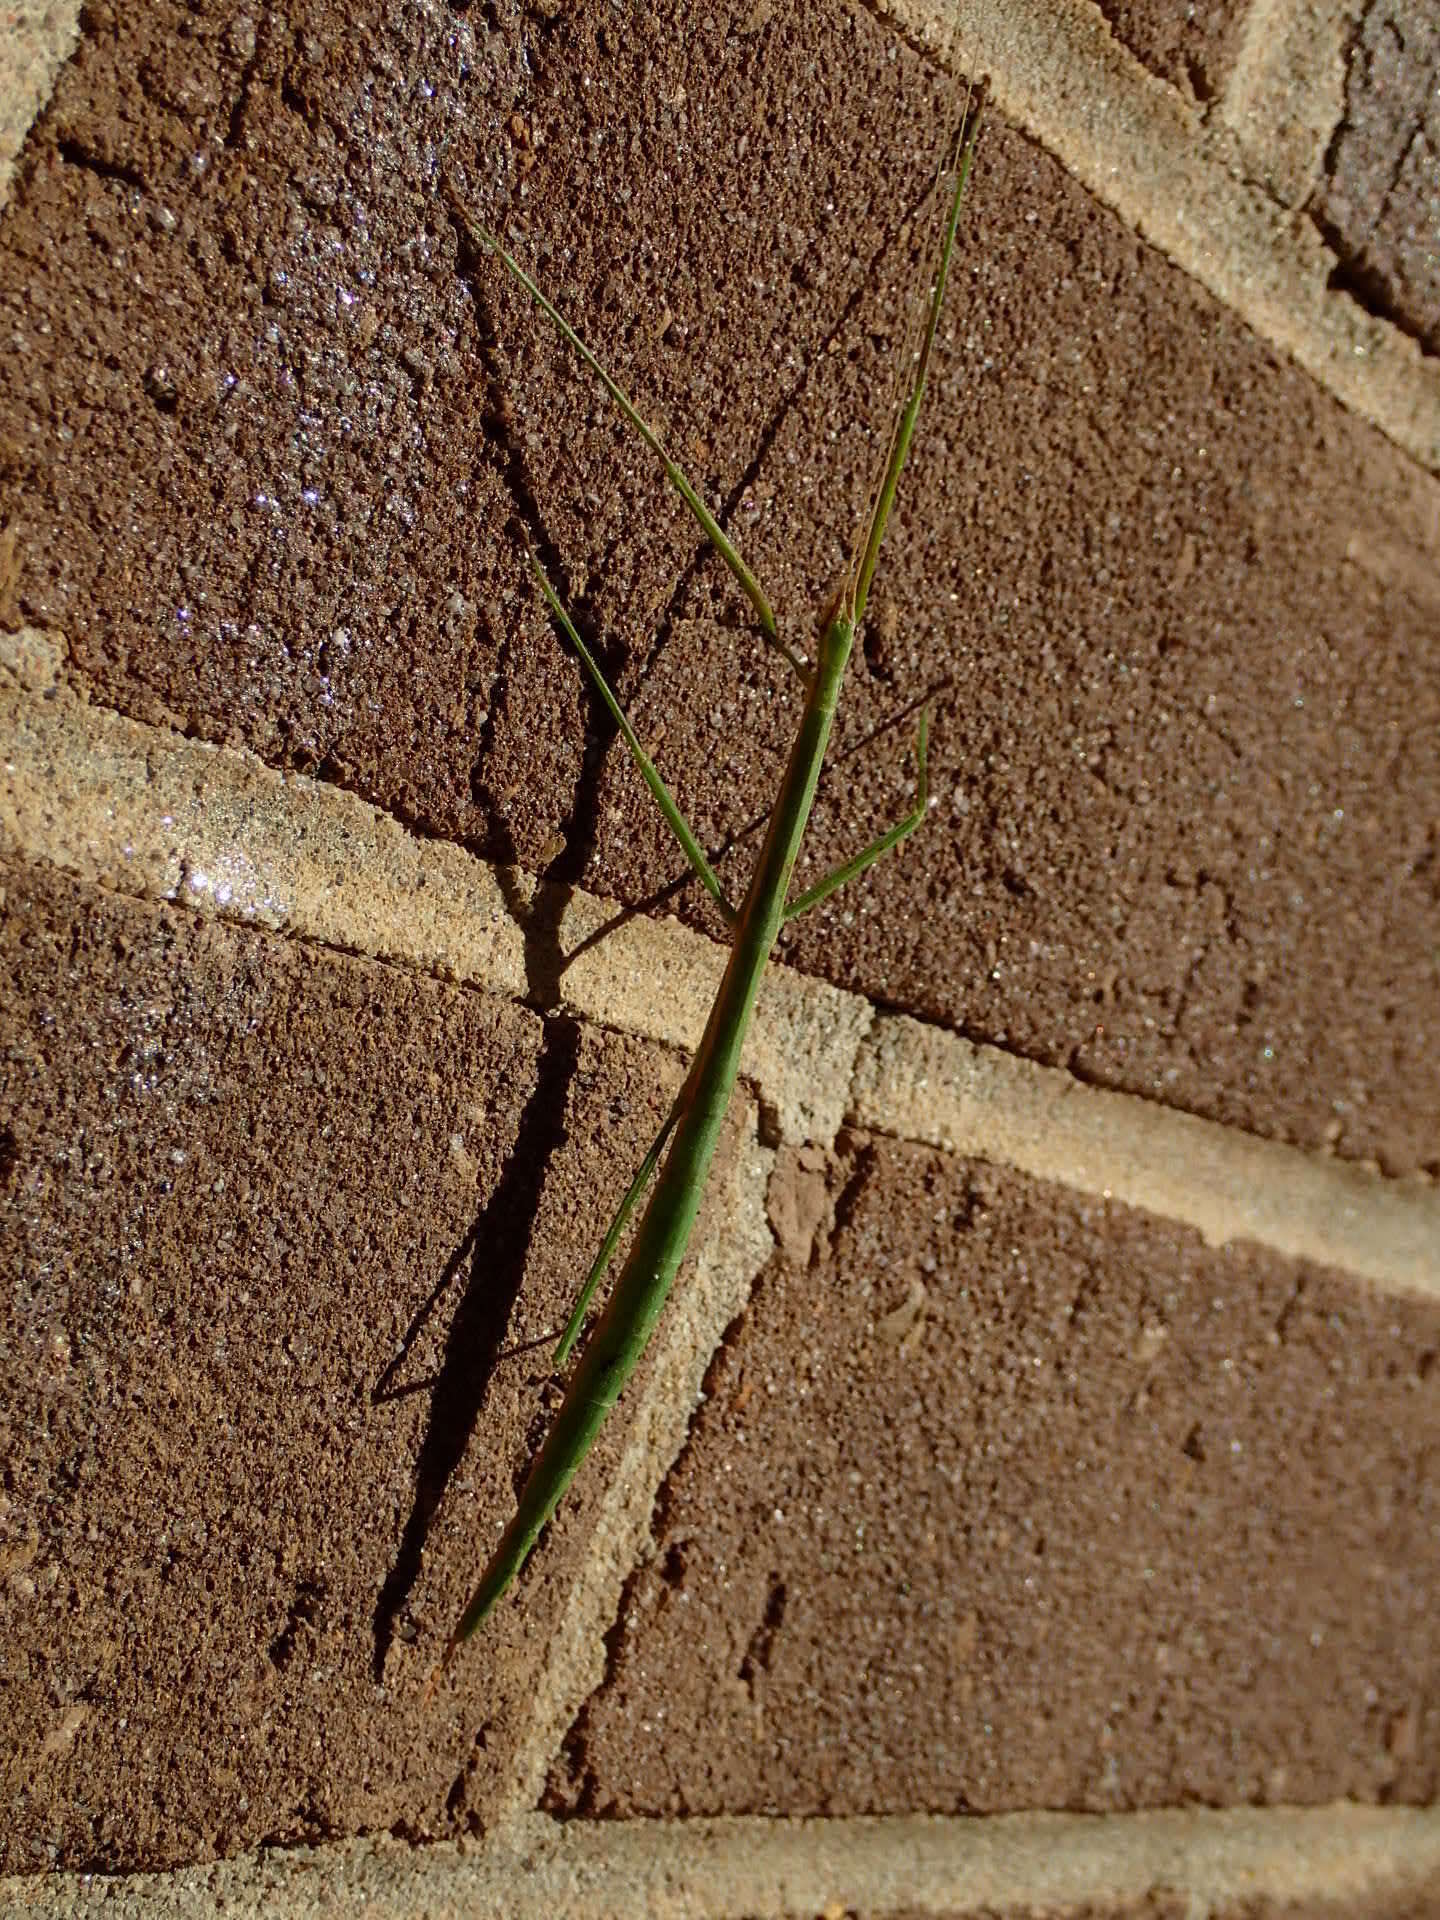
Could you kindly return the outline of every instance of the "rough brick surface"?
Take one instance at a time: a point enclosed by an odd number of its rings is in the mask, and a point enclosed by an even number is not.
[[[641,903],[675,880],[674,855],[538,604],[527,545],[564,587],[709,844],[754,844],[797,697],[740,625],[736,592],[594,386],[476,244],[456,203],[501,226],[635,393],[740,538],[798,637],[843,574],[887,425],[950,90],[870,12],[812,1],[617,12],[609,3],[256,7],[95,2],[0,220],[0,625],[34,624],[72,693],[345,784],[419,830]],[[62,884],[41,867],[4,874],[0,1582],[7,1866],[165,1864],[281,1839],[447,1830],[502,1800],[554,1626],[585,1568],[594,1497],[579,1489],[491,1636],[429,1701],[423,1680],[553,1406],[545,1353],[496,1355],[553,1327],[647,1138],[674,1061],[396,972]],[[839,1171],[834,1241],[812,1179],[776,1201],[788,1248],[730,1341],[612,1644],[613,1666],[551,1784],[556,1803],[603,1811],[1034,1807],[1435,1795],[1437,1322],[1344,1282],[915,1151],[853,1142]],[[907,852],[792,932],[790,958],[846,987],[1095,1080],[1397,1172],[1439,1168],[1432,1064],[1440,1030],[1440,698],[1433,499],[1404,460],[1145,247],[997,114],[985,138],[924,423],[857,655],[810,854],[810,878],[909,802],[915,711],[933,699],[933,817]],[[1386,34],[1421,46],[1427,15],[1374,7],[1329,190],[1357,212],[1356,288],[1424,288],[1425,107],[1396,113]],[[1107,17],[1150,68],[1204,99],[1223,83],[1239,10],[1111,3]]]
[[[716,1361],[690,1448],[661,1496],[655,1560],[632,1582],[605,1687],[591,1700],[551,1786],[556,1803],[605,1814],[934,1811],[1433,1797],[1440,1771],[1440,1717],[1431,1699],[1440,1518],[1430,1461],[1440,1436],[1440,1317],[1435,1308],[1376,1301],[1334,1276],[1264,1258],[1205,1253],[1189,1234],[983,1169],[876,1142],[842,1165],[831,1256],[804,1270],[777,1263]]]
[[[74,664],[107,703],[337,777],[425,826],[543,866],[563,845],[590,712],[535,594],[523,546],[540,551],[616,663],[615,626],[647,634],[695,549],[693,524],[671,513],[653,461],[631,440],[617,467],[612,415],[462,229],[442,184],[512,235],[662,421],[673,415],[696,480],[723,501],[896,218],[884,168],[912,199],[934,162],[941,82],[868,25],[812,1],[771,18],[740,0],[695,24],[684,8],[618,35],[607,6],[460,14],[436,0],[356,19],[317,0],[280,14],[220,7],[89,8],[87,34],[30,146],[0,240],[8,257],[0,477],[21,563],[6,605],[68,634]],[[532,407],[512,378],[538,352],[550,392]]]

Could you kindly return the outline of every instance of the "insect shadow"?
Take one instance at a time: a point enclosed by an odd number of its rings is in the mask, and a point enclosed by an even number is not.
[[[429,1415],[416,1463],[413,1498],[394,1563],[382,1587],[375,1612],[373,1672],[380,1682],[399,1620],[418,1579],[435,1513],[480,1419],[497,1363],[525,1349],[502,1344],[524,1275],[527,1250],[551,1160],[564,1141],[567,1096],[579,1063],[581,1032],[575,1021],[558,1017],[545,1023],[533,1090],[525,1106],[502,1176],[407,1330],[400,1348],[371,1393],[372,1405],[388,1404],[431,1386]],[[451,1322],[439,1371],[427,1382],[398,1385],[398,1377],[423,1328],[463,1271],[467,1278]]]

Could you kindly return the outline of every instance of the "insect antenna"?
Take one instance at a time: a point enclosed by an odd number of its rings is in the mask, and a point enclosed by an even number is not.
[[[889,437],[856,542],[840,604],[857,626],[863,616],[883,534],[918,415],[943,299],[944,285],[965,185],[973,159],[986,90],[983,79],[978,86],[967,81],[960,112],[948,134],[936,176],[936,193],[949,180],[955,182],[950,193],[944,238],[933,259],[927,299],[912,301],[904,350],[897,360]]]

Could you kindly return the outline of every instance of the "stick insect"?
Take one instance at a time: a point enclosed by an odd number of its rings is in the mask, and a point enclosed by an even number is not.
[[[784,642],[761,586],[702,500],[623,391],[548,298],[493,234],[467,220],[468,227],[502,263],[602,383],[626,419],[662,462],[666,474],[751,601],[765,641],[780,652],[804,682],[805,706],[751,880],[740,907],[735,909],[538,560],[530,558],[553,618],[574,647],[688,859],[732,930],[731,953],[701,1041],[674,1103],[616,1212],[555,1351],[555,1367],[563,1367],[577,1342],[595,1292],[634,1210],[653,1178],[655,1185],[608,1303],[589,1335],[548,1435],[533,1462],[515,1511],[449,1640],[441,1670],[489,1615],[525,1562],[639,1361],[684,1256],[739,1069],[742,1047],[763,972],[782,925],[818,904],[912,834],[926,813],[928,708],[922,710],[917,739],[917,798],[913,810],[860,853],[793,900],[787,898],[855,634],[863,616],[887,520],[919,414],[965,189],[976,149],[981,100],[967,97],[949,156],[954,178],[914,374],[897,407],[885,464],[842,592],[824,627],[813,667]]]

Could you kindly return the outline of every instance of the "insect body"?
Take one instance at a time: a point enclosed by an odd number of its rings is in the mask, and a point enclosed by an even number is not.
[[[780,650],[806,683],[805,707],[752,877],[739,909],[733,907],[547,577],[532,559],[553,615],[576,649],[697,873],[716,898],[733,933],[730,957],[697,1052],[663,1126],[618,1210],[557,1347],[556,1366],[564,1365],[581,1331],[592,1294],[644,1189],[656,1183],[608,1303],[584,1345],[557,1416],[531,1467],[514,1513],[451,1637],[444,1660],[484,1621],[526,1560],[640,1358],[687,1247],[739,1068],[742,1047],[763,972],[782,924],[821,901],[900,842],[919,825],[926,811],[927,714],[922,714],[917,745],[918,789],[915,809],[867,848],[792,902],[788,894],[858,624],[863,615],[883,533],[920,407],[963,197],[978,134],[979,104],[967,104],[954,145],[953,184],[922,340],[908,392],[897,414],[886,464],[845,589],[824,630],[813,667],[782,643],[764,593],[711,514],[626,396],[538,287],[488,231],[475,229],[606,386],[626,417],[661,459],[673,483],[750,598],[768,643]]]

